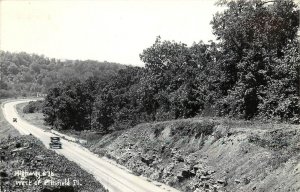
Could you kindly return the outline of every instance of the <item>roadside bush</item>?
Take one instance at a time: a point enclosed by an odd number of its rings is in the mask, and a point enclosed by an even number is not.
[[[10,91],[2,89],[0,89],[0,98],[8,98],[13,97],[15,93],[14,92],[10,90]]]
[[[40,101],[33,101],[29,102],[29,104],[24,107],[23,110],[24,113],[31,113],[40,112],[42,111],[43,101],[39,100]]]

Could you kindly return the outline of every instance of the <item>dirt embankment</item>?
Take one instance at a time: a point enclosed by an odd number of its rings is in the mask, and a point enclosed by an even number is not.
[[[120,164],[124,165],[138,175],[143,175],[175,187],[185,192],[194,191],[266,191],[295,192],[300,190],[300,130],[297,126],[287,125],[280,125],[262,124],[247,122],[237,122],[222,120],[211,120],[192,119],[188,120],[182,120],[163,122],[151,124],[142,124],[124,132],[104,136],[100,141],[88,147],[93,151],[99,154],[104,155],[115,160]]]

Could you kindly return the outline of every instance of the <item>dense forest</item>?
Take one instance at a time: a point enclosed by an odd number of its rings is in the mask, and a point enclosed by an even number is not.
[[[44,103],[43,113],[48,124],[59,129],[73,129],[78,130],[93,129],[105,132],[110,130],[123,129],[141,122],[145,122],[194,117],[198,115],[209,116],[226,116],[244,119],[274,120],[295,123],[300,123],[299,87],[300,83],[299,37],[297,34],[299,26],[299,9],[292,0],[283,0],[267,1],[234,0],[230,1],[219,1],[218,5],[226,7],[223,12],[215,14],[211,22],[214,34],[217,38],[216,42],[205,43],[201,41],[190,46],[180,42],[163,40],[159,36],[152,46],[142,51],[140,58],[145,64],[145,68],[133,67],[122,68],[115,74],[100,79],[98,75],[90,76],[84,80],[74,79],[60,82],[49,91]]]
[[[125,67],[119,64],[106,62],[100,62],[89,60],[85,61],[73,60],[67,60],[63,61],[34,54],[28,54],[24,52],[18,53],[13,53],[2,51],[0,51],[0,98],[19,96],[32,96],[38,93],[46,93],[49,87],[51,87],[59,82],[65,81],[76,77],[84,80],[92,76],[96,76],[100,78],[105,78],[114,74],[120,69]]]

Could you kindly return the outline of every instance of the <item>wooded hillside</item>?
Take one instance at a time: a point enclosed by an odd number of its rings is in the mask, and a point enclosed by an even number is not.
[[[117,63],[101,62],[89,60],[85,61],[73,60],[67,60],[63,61],[56,59],[34,54],[28,54],[24,52],[18,53],[5,52],[0,50],[0,98],[18,96],[25,96],[36,95],[37,92],[45,93],[48,89],[59,82],[74,78],[78,78],[84,80],[92,76],[96,76],[100,78],[105,78],[114,74],[120,69],[125,67]]]

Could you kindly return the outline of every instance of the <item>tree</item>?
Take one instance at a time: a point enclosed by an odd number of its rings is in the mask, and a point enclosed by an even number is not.
[[[299,47],[296,45],[300,45],[298,40],[294,40],[283,50],[284,56],[283,58],[275,60],[272,70],[273,72],[266,89],[263,93],[262,101],[259,106],[259,111],[260,115],[269,118],[275,117],[285,121],[289,121],[293,123],[300,123],[300,64]]]
[[[139,95],[143,97],[141,106],[146,110],[148,114],[152,114],[154,116],[161,116],[161,113],[169,113],[168,118],[172,117],[173,118],[190,117],[194,116],[202,111],[207,98],[207,94],[203,89],[203,88],[209,80],[209,72],[212,68],[213,58],[211,54],[213,52],[209,49],[213,46],[202,43],[204,42],[195,43],[190,47],[182,43],[177,43],[173,41],[161,41],[159,36],[151,47],[144,50],[140,57],[145,63],[147,73],[141,82],[141,87]]]
[[[214,33],[220,42],[220,50],[222,57],[218,60],[222,72],[220,88],[226,97],[223,103],[227,111],[233,115],[242,114],[246,119],[251,118],[257,113],[259,104],[262,102],[260,98],[262,87],[267,87],[273,71],[272,70],[275,59],[284,57],[284,49],[288,43],[295,39],[299,25],[299,11],[293,1],[289,0],[277,0],[270,2],[266,2],[259,0],[251,1],[241,0],[235,1],[219,1],[219,5],[224,5],[228,7],[224,12],[215,15],[212,22]]]
[[[59,118],[59,114],[58,113],[59,109],[59,105],[61,92],[61,90],[59,86],[51,89],[50,88],[44,101],[44,102],[42,110],[46,124],[53,126],[57,129],[59,125],[60,127],[60,123],[58,122]]]
[[[95,103],[96,109],[97,109],[96,116],[98,124],[99,127],[97,127],[98,129],[105,133],[108,132],[108,128],[114,123],[114,106],[113,97],[111,93],[109,91],[107,94],[103,94],[98,97]]]

